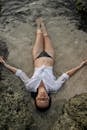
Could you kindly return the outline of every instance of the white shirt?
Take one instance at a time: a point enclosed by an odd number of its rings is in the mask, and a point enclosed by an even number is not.
[[[69,77],[70,76],[65,73],[63,73],[57,80],[53,73],[53,67],[49,67],[44,65],[39,68],[35,68],[33,76],[30,78],[21,70],[19,69],[17,70],[15,75],[19,77],[24,83],[27,90],[31,92],[36,92],[38,87],[39,87],[41,81],[43,81],[43,82],[48,93],[50,92],[54,92],[59,90],[59,89],[63,84]]]

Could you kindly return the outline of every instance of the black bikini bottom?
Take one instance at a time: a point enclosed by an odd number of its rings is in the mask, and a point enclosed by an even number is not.
[[[36,59],[42,57],[48,57],[53,59],[47,52],[43,51],[39,54],[40,55],[36,57]]]

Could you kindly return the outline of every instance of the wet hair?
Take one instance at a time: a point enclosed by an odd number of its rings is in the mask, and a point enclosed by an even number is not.
[[[35,101],[36,95],[37,97],[37,92],[31,92],[31,96]]]
[[[40,112],[44,112],[48,110],[51,106],[51,99],[50,94],[48,94],[49,98],[49,104],[46,108],[42,108],[38,107],[37,102],[36,104],[36,100],[35,98],[35,103],[36,109],[40,111]]]

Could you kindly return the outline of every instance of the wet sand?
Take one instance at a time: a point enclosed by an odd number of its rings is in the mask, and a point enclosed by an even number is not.
[[[68,19],[68,18],[61,16],[63,17],[54,18],[56,19],[51,18],[48,20],[46,20],[46,22],[49,34],[51,38],[53,45],[55,49],[55,61],[54,72],[57,78],[59,76],[64,72],[76,66],[85,58],[86,58],[87,46],[87,34],[84,32],[76,28],[74,23],[71,23]],[[34,68],[33,67],[32,54],[32,50],[34,43],[35,39],[36,27],[35,27],[28,23],[29,24],[21,23],[17,25],[16,24],[14,28],[10,25],[7,26],[5,31],[1,32],[0,33],[1,37],[6,40],[10,54],[9,52],[8,63],[22,69],[27,73],[29,77],[31,77],[33,73]],[[83,68],[67,81],[67,82],[63,87],[56,95],[56,98],[60,99],[64,98],[68,99],[72,97],[81,93],[87,92],[86,82],[87,80],[87,74],[86,76],[87,71],[86,66]]]

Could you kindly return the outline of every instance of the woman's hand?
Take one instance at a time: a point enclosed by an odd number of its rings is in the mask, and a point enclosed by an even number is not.
[[[72,70],[70,70],[65,73],[69,75],[70,76],[71,76],[79,70],[84,66],[87,65],[87,59],[86,59],[79,64],[81,65],[75,66],[77,67],[70,69]]]
[[[4,65],[4,67],[5,67],[9,70],[14,73],[16,73],[17,69],[17,68],[14,67],[9,65],[10,64],[7,64],[3,58],[3,56],[0,56],[0,63]]]
[[[5,62],[2,55],[1,57],[0,55],[0,62],[1,64],[5,64]]]
[[[85,60],[83,60],[80,64],[81,67],[84,67],[82,66],[87,65],[87,59]]]

